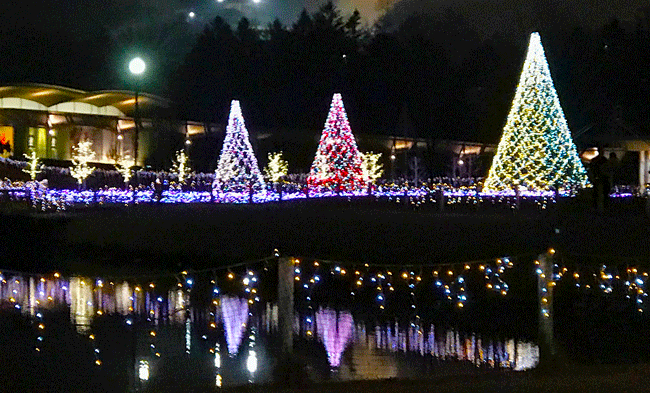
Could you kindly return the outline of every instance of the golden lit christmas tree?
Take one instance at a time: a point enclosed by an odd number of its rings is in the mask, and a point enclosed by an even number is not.
[[[73,165],[70,169],[71,176],[75,178],[80,186],[83,184],[87,177],[91,175],[95,169],[95,168],[87,164],[95,158],[95,153],[92,149],[92,141],[81,141],[75,146],[73,146],[72,163]]]
[[[24,172],[29,174],[32,181],[36,179],[37,174],[41,173],[41,169],[42,165],[39,163],[39,159],[35,151],[32,150],[29,155],[25,154],[24,155],[28,160],[28,164],[27,169],[23,169],[23,173]]]
[[[584,187],[588,184],[587,173],[579,157],[558,98],[538,33],[532,33],[530,40],[527,56],[503,134],[483,189],[486,192],[496,192],[504,190],[511,190],[516,187],[533,191],[544,191],[554,188],[569,188]]]
[[[281,181],[283,177],[287,176],[288,172],[288,165],[287,161],[282,158],[282,152],[277,152],[275,153],[268,153],[268,165],[264,169],[265,177],[271,182],[276,183]]]

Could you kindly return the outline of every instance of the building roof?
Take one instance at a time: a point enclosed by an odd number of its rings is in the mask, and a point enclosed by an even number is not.
[[[40,84],[17,84],[19,85],[0,86],[0,108],[9,109],[20,109],[67,113],[125,117],[133,117],[135,110],[135,92],[130,91],[107,90],[90,92],[59,86]],[[141,110],[148,112],[153,109],[165,109],[170,107],[170,101],[157,96],[145,93],[138,93],[138,103]]]

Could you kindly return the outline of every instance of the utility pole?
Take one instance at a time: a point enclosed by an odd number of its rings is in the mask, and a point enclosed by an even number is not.
[[[278,325],[282,341],[282,351],[284,355],[292,356],[293,352],[293,329],[294,289],[294,266],[292,258],[279,258],[278,263]]]
[[[538,294],[539,314],[538,337],[540,352],[540,364],[549,364],[557,353],[554,337],[553,318],[553,292],[555,284],[553,280],[553,268],[552,257],[555,252],[555,249],[550,249],[547,253],[539,255],[536,265],[538,281]]]

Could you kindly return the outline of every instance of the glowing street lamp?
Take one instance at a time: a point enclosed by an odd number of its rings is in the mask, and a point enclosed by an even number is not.
[[[137,58],[132,59],[129,64],[129,69],[131,73],[135,75],[139,75],[143,74],[146,69],[146,65],[144,61],[139,57],[135,57]]]
[[[139,136],[139,102],[138,98],[139,94],[137,80],[135,86],[135,126],[134,149],[134,160],[137,166],[138,158]],[[144,73],[146,69],[146,65],[144,61],[140,57],[136,57],[130,61],[129,65],[129,69],[132,75],[133,75],[137,78]]]

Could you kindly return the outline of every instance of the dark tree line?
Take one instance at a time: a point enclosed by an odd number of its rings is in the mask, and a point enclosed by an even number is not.
[[[499,2],[427,2],[425,9],[419,0],[401,0],[373,27],[364,26],[358,13],[343,15],[330,2],[311,15],[305,11],[288,27],[277,21],[262,28],[243,18],[234,26],[218,18],[203,28],[199,22],[188,24],[183,15],[169,16],[154,22],[141,15],[151,14],[143,1],[140,10],[129,7],[126,1],[117,1],[110,11],[129,19],[129,23],[97,15],[90,19],[61,17],[82,12],[61,6],[39,9],[36,0],[24,1],[0,10],[20,8],[23,17],[9,17],[0,29],[0,83],[33,82],[57,84],[90,90],[134,88],[125,65],[133,54],[145,56],[149,69],[139,88],[171,98],[178,104],[175,115],[183,119],[224,123],[231,98],[242,100],[246,118],[250,126],[275,129],[319,130],[324,123],[332,93],[342,91],[354,132],[497,142],[514,94],[531,31],[540,31],[557,90],[572,131],[584,138],[594,131],[647,133],[650,120],[650,9],[639,9],[634,22],[618,22],[615,18],[603,25],[609,10],[605,7],[592,8],[549,0],[512,4],[512,10]],[[594,22],[585,24],[571,10],[593,12]],[[83,24],[89,19],[93,28]]]
[[[524,59],[530,31],[540,30],[556,86],[571,128],[575,132],[587,127],[610,129],[612,116],[641,131],[649,127],[648,101],[650,53],[650,36],[646,19],[640,18],[636,26],[622,26],[616,19],[596,30],[573,27],[562,19],[539,30],[536,23],[522,23],[509,35],[500,34],[499,29],[487,36],[455,10],[448,9],[433,22],[425,17],[408,17],[396,27],[385,21],[371,30],[361,28],[359,13],[342,16],[331,2],[312,15],[304,11],[292,26],[283,26],[278,20],[263,29],[256,29],[244,18],[234,29],[218,17],[206,27],[170,83],[171,95],[178,104],[179,116],[201,121],[226,122],[230,98],[242,99],[247,121],[255,126],[274,129],[321,129],[332,93],[341,90],[355,132],[414,136],[490,142],[497,142],[508,112]],[[410,128],[403,125],[404,107],[409,116]],[[548,21],[558,14],[546,10]]]

